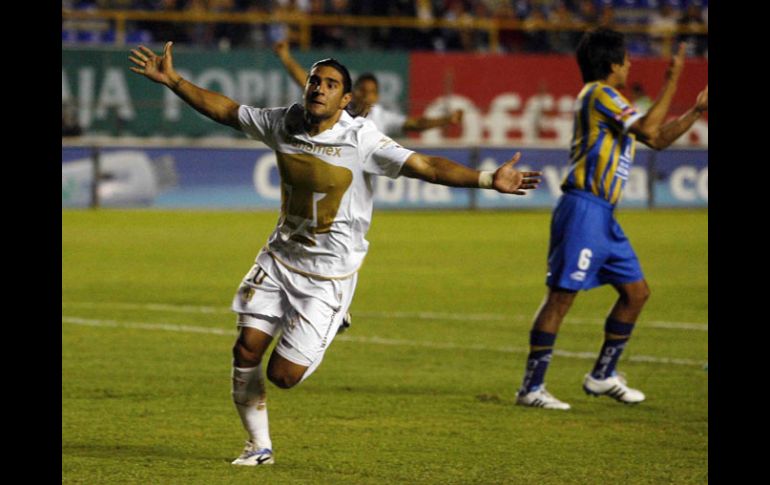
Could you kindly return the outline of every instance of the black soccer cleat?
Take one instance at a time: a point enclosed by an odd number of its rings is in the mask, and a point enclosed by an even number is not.
[[[352,318],[350,312],[347,312],[343,318],[342,322],[338,328],[337,334],[343,333],[344,332],[350,327],[352,322]]]

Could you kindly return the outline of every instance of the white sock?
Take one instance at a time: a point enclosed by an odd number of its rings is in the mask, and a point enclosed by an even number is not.
[[[245,368],[233,367],[232,374],[232,397],[245,429],[249,432],[250,440],[259,448],[272,448],[269,432],[268,417],[265,396],[265,381],[261,363],[257,367]]]

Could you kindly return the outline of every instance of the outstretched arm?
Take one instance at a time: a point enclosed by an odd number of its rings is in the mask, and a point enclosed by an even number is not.
[[[456,110],[449,115],[435,118],[431,118],[423,116],[419,117],[411,117],[407,119],[403,126],[403,131],[423,131],[432,128],[439,127],[443,127],[447,125],[461,123],[463,115],[463,110]]]
[[[199,87],[182,78],[173,68],[172,42],[166,42],[162,56],[157,56],[151,49],[140,45],[138,50],[133,48],[129,59],[139,67],[129,67],[132,71],[142,75],[155,82],[166,86],[197,111],[215,121],[240,130],[240,124],[238,120],[238,114],[239,104],[226,96]]]
[[[442,157],[430,156],[414,152],[406,161],[401,170],[401,175],[426,181],[432,183],[456,187],[481,188],[493,188],[499,192],[520,195],[526,195],[525,190],[535,189],[540,181],[541,172],[537,171],[520,172],[513,167],[521,157],[520,153],[516,153],[513,158],[501,166],[494,172],[480,172]]]
[[[304,87],[307,79],[307,71],[291,56],[288,41],[278,41],[273,45],[273,49],[279,59],[287,71],[290,76],[300,87]]]

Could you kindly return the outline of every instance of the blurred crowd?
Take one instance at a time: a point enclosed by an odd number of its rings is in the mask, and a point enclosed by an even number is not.
[[[499,49],[503,52],[572,53],[581,33],[577,31],[537,30],[545,24],[583,22],[593,26],[646,25],[649,32],[628,35],[628,48],[631,55],[665,55],[666,38],[687,42],[689,56],[707,56],[708,36],[683,33],[672,35],[672,30],[708,27],[708,0],[342,0],[62,0],[63,8],[77,10],[102,9],[177,12],[187,11],[236,13],[241,12],[277,13],[296,18],[312,15],[372,16],[381,17],[410,17],[424,20],[443,19],[466,23],[475,19],[498,19],[518,22],[526,30],[500,30]],[[311,31],[312,47],[319,49],[380,49],[489,52],[489,40],[487,31],[473,29],[360,27],[314,26]],[[126,42],[158,42],[169,40],[205,48],[266,48],[279,39],[287,39],[294,45],[298,44],[299,34],[295,26],[279,22],[263,24],[147,22],[129,22]],[[107,21],[62,20],[62,40],[64,45],[75,44],[112,43],[115,39],[114,25]]]

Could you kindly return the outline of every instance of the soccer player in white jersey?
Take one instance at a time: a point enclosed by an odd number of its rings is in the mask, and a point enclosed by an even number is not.
[[[379,104],[379,85],[376,76],[371,73],[365,73],[358,76],[353,84],[352,99],[347,108],[348,113],[355,117],[360,116],[372,121],[377,129],[388,136],[396,137],[401,136],[408,131],[422,131],[432,128],[458,124],[463,120],[463,110],[455,110],[449,115],[433,118],[423,116],[415,117],[408,117],[401,113],[386,109]],[[283,40],[274,43],[273,50],[283,65],[292,80],[301,87],[305,86],[308,73],[291,55],[288,41]],[[351,314],[347,312],[344,316],[338,331],[342,332],[351,326],[352,319]]]
[[[309,376],[317,368],[353,298],[358,272],[367,251],[366,233],[370,224],[373,206],[372,179],[378,174],[394,178],[402,175],[449,186],[491,188],[503,193],[522,195],[539,184],[540,172],[521,172],[515,169],[520,153],[494,171],[479,172],[444,158],[424,155],[403,148],[378,130],[370,120],[350,116],[345,110],[352,97],[348,70],[333,58],[319,61],[312,66],[304,91],[304,105],[295,104],[287,108],[263,109],[240,105],[228,97],[201,88],[182,78],[173,68],[172,43],[166,43],[162,57],[143,46],[131,50],[131,70],[169,88],[193,108],[213,120],[239,130],[275,149],[281,181],[282,204],[278,224],[239,286],[231,306],[237,316],[239,333],[233,348],[232,397],[249,439],[243,452],[232,464],[251,466],[274,463],[268,425],[265,382],[262,358],[274,338],[279,339],[267,363],[266,377],[279,388],[291,388]]]
[[[462,120],[463,110],[456,110],[448,115],[433,118],[424,116],[410,117],[398,112],[386,109],[379,104],[379,85],[376,76],[371,73],[365,73],[358,76],[353,85],[353,97],[347,111],[353,116],[361,116],[371,120],[380,131],[389,136],[398,137],[409,131],[422,131],[433,128],[459,124]],[[273,44],[273,49],[292,79],[300,86],[304,87],[307,77],[307,72],[290,54],[288,41],[280,41]]]

